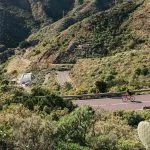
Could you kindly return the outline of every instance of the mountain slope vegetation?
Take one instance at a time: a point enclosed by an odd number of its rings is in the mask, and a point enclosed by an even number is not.
[[[1,0],[0,3],[0,19],[1,17],[0,26],[0,32],[1,30],[0,38],[0,42],[8,47],[13,47],[17,46],[18,42],[27,38],[33,29],[41,24],[45,23],[50,24],[62,18],[66,15],[73,9],[84,3],[84,1],[72,0],[61,0],[63,1],[57,0],[43,0],[45,1],[37,0],[4,0],[6,1]],[[109,0],[107,1],[111,1],[113,0]],[[105,5],[102,6],[105,7]]]
[[[102,92],[114,92],[123,91],[127,89],[135,89],[150,88],[150,0],[0,0],[0,149],[15,150],[99,150],[145,150],[138,136],[137,127],[141,121],[150,121],[150,110],[144,110],[128,111],[120,110],[108,112],[104,110],[92,108],[87,106],[83,107],[79,107],[73,104],[65,95],[72,95]],[[29,80],[31,76],[24,73],[32,73],[32,82],[22,81],[18,83],[19,77],[24,77]],[[61,85],[59,80],[63,81],[64,85]],[[138,101],[132,105],[137,105]],[[101,91],[99,87],[103,87]]]
[[[78,90],[78,91],[91,92],[95,92],[96,88],[95,84],[97,80],[98,81],[103,81],[107,83],[107,85],[108,91],[115,92],[119,91],[123,91],[127,89],[136,90],[134,89],[150,88],[150,49],[144,49],[146,50],[141,49],[143,50],[135,50],[128,52],[124,52],[115,54],[114,56],[106,57],[105,57],[101,59],[98,58],[88,59],[79,60],[71,72],[71,76]]]
[[[47,27],[40,31],[41,34],[37,35],[35,39],[39,37],[43,40],[39,42],[39,44],[35,46],[27,56],[32,59],[39,62],[46,64],[47,63],[75,63],[77,59],[81,58],[90,57],[101,57],[111,55],[118,52],[123,51],[130,50],[135,48],[139,48],[149,42],[149,37],[139,37],[135,35],[131,26],[132,22],[132,18],[134,14],[142,4],[137,2],[131,2],[124,2],[115,6],[108,10],[103,12],[98,12],[83,20],[76,23],[65,30],[61,31],[60,27],[65,24],[60,23],[59,21],[53,24],[49,27]],[[34,35],[28,38],[30,42],[34,41]],[[52,27],[52,32],[51,30],[47,31]],[[39,35],[42,35],[41,38]],[[66,20],[69,18],[65,18]]]
[[[13,48],[17,47],[19,43],[23,41],[32,33],[31,37],[32,41],[29,45],[34,45],[39,41],[40,43],[42,35],[46,37],[50,35],[49,34],[53,35],[51,34],[57,35],[57,30],[61,31],[67,28],[73,24],[87,17],[96,12],[104,10],[112,6],[113,4],[113,0],[108,0],[104,3],[102,0],[97,2],[97,0],[91,0],[93,1],[85,0],[82,1],[78,0],[61,0],[63,1],[57,0],[43,0],[45,1],[37,0],[4,0],[6,1],[1,0],[0,3],[0,53],[1,63],[5,61],[11,56],[14,54],[14,49],[8,50],[8,48]],[[58,20],[58,23],[54,23],[57,22]]]
[[[22,8],[20,3],[16,2],[12,3],[29,12],[32,19],[40,22],[40,29],[31,33],[29,37],[24,42],[23,40],[24,46],[17,47],[13,52],[14,56],[6,63],[3,72],[5,71],[4,75],[8,81],[17,77],[20,73],[29,71],[35,73],[34,86],[37,86],[38,79],[40,79],[40,85],[44,85],[43,83],[47,76],[51,76],[49,84],[45,87],[55,87],[50,89],[60,90],[56,80],[56,71],[58,68],[54,68],[55,64],[65,65],[72,64],[76,64],[72,71],[72,80],[74,80],[75,87],[80,90],[89,90],[86,92],[92,92],[96,80],[105,80],[106,75],[102,73],[93,73],[91,69],[92,65],[86,66],[87,58],[93,64],[93,68],[97,65],[97,70],[101,70],[101,66],[97,63],[101,63],[101,58],[106,61],[106,67],[102,67],[104,71],[108,73],[107,68],[109,68],[108,58],[112,63],[114,58],[121,61],[125,64],[129,62],[131,69],[129,75],[126,71],[122,72],[118,71],[117,79],[109,86],[108,90],[112,91],[123,90],[129,86],[133,89],[142,88],[149,88],[149,75],[137,77],[137,82],[136,84],[132,79],[134,78],[135,67],[137,69],[139,68],[135,65],[139,65],[141,70],[144,67],[145,59],[144,57],[149,57],[150,26],[149,18],[150,14],[150,3],[148,0],[142,1],[135,1],[133,0],[129,1],[117,0],[119,1],[108,0],[104,2],[103,0],[87,0],[83,1],[72,1],[68,5],[63,15],[55,19],[46,12],[46,6],[52,2],[55,7],[57,2],[49,1],[48,3],[41,3],[43,4],[41,8],[42,12],[38,11],[42,16],[44,20],[40,20],[41,17],[35,17],[33,13],[33,5],[36,1],[29,1],[30,9]],[[85,76],[78,81],[78,75],[82,76],[80,70],[80,64],[84,68],[83,63],[85,66]],[[127,59],[129,53],[132,55],[132,50],[136,57],[130,56],[136,59],[133,62]],[[4,46],[1,46],[2,51],[5,51]],[[141,54],[141,60],[136,56]],[[117,64],[114,64],[113,68],[117,68]],[[0,55],[1,58],[5,59],[4,55]],[[80,80],[81,79],[85,80],[85,84]],[[62,70],[68,67],[60,68],[58,69]],[[122,55],[122,60],[118,59]],[[147,50],[148,55],[144,54]],[[121,67],[124,69],[127,67],[123,66]],[[123,83],[125,77],[127,80]],[[65,6],[60,4],[62,8]],[[82,62],[78,60],[82,58]],[[91,74],[95,74],[93,78]],[[88,77],[84,77],[88,74],[89,73]],[[51,81],[54,81],[51,86]],[[18,64],[20,60],[20,66]],[[140,61],[141,63],[135,62]],[[119,84],[121,85],[114,85]]]
[[[0,24],[0,32],[1,30],[0,39],[0,43],[4,45],[9,48],[9,47],[13,47],[17,46],[18,43],[28,37],[32,28],[35,26],[34,19],[31,14],[29,8],[28,4],[25,0],[19,3],[16,1],[8,1],[10,0],[5,1],[1,0],[3,1],[0,1],[0,19],[1,17]],[[21,6],[18,5],[20,4]]]

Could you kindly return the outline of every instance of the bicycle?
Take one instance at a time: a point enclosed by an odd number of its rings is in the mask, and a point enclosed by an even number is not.
[[[131,95],[125,94],[123,95],[122,96],[122,101],[125,102],[129,101],[134,102],[135,101],[135,97]]]

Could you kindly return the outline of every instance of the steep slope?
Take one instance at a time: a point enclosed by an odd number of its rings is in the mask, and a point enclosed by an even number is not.
[[[148,39],[148,37],[145,39],[135,36],[133,36],[131,27],[132,17],[133,12],[138,11],[138,8],[142,5],[141,1],[139,2],[129,1],[118,4],[114,7],[108,10],[109,11],[99,12],[87,18],[82,21],[76,23],[70,27],[63,31],[61,30],[56,30],[61,27],[59,25],[59,21],[49,27],[45,28],[41,30],[41,34],[36,34],[38,35],[29,38],[29,41],[33,41],[39,37],[41,37],[38,45],[29,51],[32,53],[28,53],[27,57],[36,61],[44,64],[55,63],[74,63],[77,59],[81,58],[90,57],[101,57],[114,54],[116,52],[128,50],[136,48],[143,46]],[[53,29],[47,32],[49,28]]]
[[[120,1],[114,5],[114,1],[109,0],[105,4],[103,0],[95,0],[91,1],[85,1],[79,5],[77,1],[73,4],[77,6],[73,8],[62,18],[50,24],[41,27],[40,30],[31,34],[27,40],[32,46],[30,46],[22,49],[17,47],[17,54],[6,63],[5,72],[6,79],[12,79],[22,72],[32,72],[35,76],[33,86],[44,86],[45,88],[54,87],[53,90],[57,91],[61,90],[56,81],[56,68],[51,66],[54,66],[66,64],[76,64],[72,72],[72,79],[77,90],[78,91],[94,92],[95,81],[102,80],[108,83],[108,90],[113,91],[123,90],[129,87],[133,89],[144,88],[149,88],[149,60],[150,26],[149,18],[150,14],[150,4],[149,0],[141,1]],[[24,60],[28,62],[27,67],[24,63]],[[120,67],[122,68],[118,68],[118,63],[121,62]],[[19,60],[22,63],[17,67]],[[4,50],[3,45],[0,50]],[[117,74],[112,71],[117,70]],[[37,84],[39,80],[41,84]],[[131,68],[126,68],[126,65]],[[108,69],[112,70],[109,73]],[[53,21],[52,17],[50,21]],[[79,59],[83,59],[80,62]]]
[[[7,0],[5,1],[1,0],[0,3],[0,19],[1,17],[0,24],[0,32],[1,30],[0,39],[0,43],[1,43],[7,47],[13,47],[17,46],[18,43],[23,40],[27,37],[29,36],[31,29],[33,29],[35,25],[34,19],[33,18],[28,7],[28,2],[27,5],[25,0],[20,4],[21,6],[19,7],[15,1],[11,1]]]
[[[133,90],[134,89],[150,88],[150,49],[144,49],[140,50],[134,50],[130,52],[127,52],[119,53],[113,56],[107,57],[105,57],[101,59],[96,58],[79,60],[71,72],[71,76],[73,81],[77,88],[77,91],[95,92],[95,82],[98,81],[102,81],[106,82],[108,86],[108,90],[113,92],[126,90],[128,88]]]
[[[1,17],[0,24],[0,32],[1,30],[0,37],[0,43],[4,44],[7,47],[15,47],[18,43],[18,42],[22,41],[29,36],[30,33],[34,27],[39,25],[39,23],[48,23],[48,24],[56,21],[62,18],[66,15],[73,9],[78,7],[83,4],[87,3],[87,1],[69,0],[43,0],[45,1],[39,0],[0,0],[0,19]],[[106,3],[114,0],[108,0],[104,3],[103,7],[105,7],[105,3]]]
[[[49,34],[57,35],[57,33],[62,31],[66,29],[73,24],[101,10],[104,10],[108,8],[113,4],[114,0],[108,0],[104,2],[103,0],[81,0],[83,1],[77,0],[43,0],[45,1],[37,0],[0,0],[0,53],[1,63],[5,61],[13,54],[14,54],[14,50],[7,50],[7,48],[11,47],[16,47],[19,43],[23,41],[32,33],[32,34],[29,38],[31,45],[35,45],[36,43],[41,41],[41,39],[49,37]],[[42,26],[41,30],[39,31],[40,26]]]
[[[149,43],[150,35],[150,1],[146,0],[143,5],[136,10],[133,14],[131,22],[130,27],[132,30],[132,35],[142,39],[147,40],[147,42],[145,44],[149,46],[150,46],[150,41]]]
[[[83,19],[88,17],[100,11],[103,11],[109,8],[114,5],[114,0],[108,0],[104,2],[102,1],[104,0],[98,0],[98,3],[97,0],[90,0],[92,1],[86,0],[79,3],[78,0],[76,0],[74,4],[74,6],[72,10],[68,12],[68,14],[61,19],[60,19],[52,24],[46,26],[42,28],[37,32],[32,34],[31,35],[28,39],[30,42],[38,40],[37,41],[41,42],[45,40],[54,37],[52,36],[57,36],[59,33],[60,32],[66,29],[72,25],[78,22],[83,20]]]
[[[79,60],[75,66],[74,67],[71,73],[72,79],[76,85],[77,89],[77,93],[84,92],[95,92],[95,82],[98,81],[103,81],[107,83],[109,92],[110,91],[122,91],[128,89],[126,88],[133,89],[150,88],[150,43],[150,18],[149,20],[150,14],[150,1],[147,0],[139,7],[132,14],[129,21],[129,27],[132,38],[131,42],[129,42],[129,50],[133,51],[129,51],[122,53],[118,53],[113,56],[109,57],[105,57],[101,59],[96,58],[90,59],[85,59]],[[141,45],[140,47],[136,47],[137,44]]]

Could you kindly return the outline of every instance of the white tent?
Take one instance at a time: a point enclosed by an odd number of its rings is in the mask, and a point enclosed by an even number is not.
[[[24,85],[29,84],[30,84],[32,80],[32,73],[24,73],[19,77],[18,82],[18,84],[26,84]]]

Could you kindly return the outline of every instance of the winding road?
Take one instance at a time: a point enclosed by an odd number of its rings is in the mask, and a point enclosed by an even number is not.
[[[99,99],[83,100],[74,100],[73,103],[79,105],[77,106],[81,106],[86,105],[91,106],[95,109],[97,109],[101,108],[107,110],[142,110],[144,106],[150,106],[150,95],[137,95],[139,96],[135,96],[135,102],[122,102],[122,99],[118,97],[114,98],[105,98]]]
[[[71,80],[69,75],[69,71],[59,71],[55,72],[57,73],[57,81],[60,85],[61,86],[63,87],[67,81],[68,82],[71,83]]]

